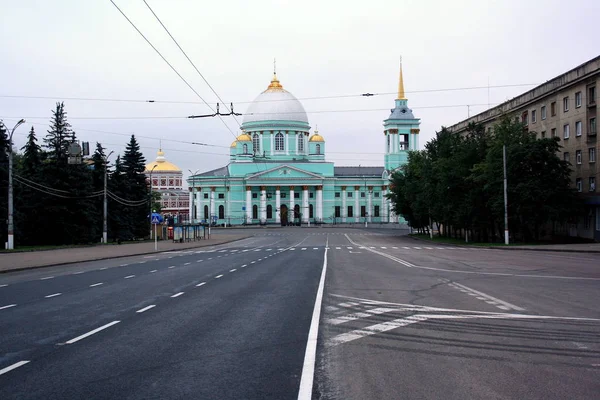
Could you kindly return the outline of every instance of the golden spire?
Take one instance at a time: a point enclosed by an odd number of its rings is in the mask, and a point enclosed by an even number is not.
[[[276,75],[276,61],[274,58],[274,65],[273,78],[270,83],[267,89],[268,90],[279,90],[283,89],[283,87],[280,83]]]
[[[400,56],[400,65],[399,80],[398,91],[398,95],[397,99],[400,100],[406,100],[404,89],[403,79],[402,66],[402,59]]]

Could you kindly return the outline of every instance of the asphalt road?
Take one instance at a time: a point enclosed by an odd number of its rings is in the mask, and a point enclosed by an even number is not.
[[[431,246],[402,236],[400,231],[327,228],[252,229],[253,238],[213,247],[0,274],[0,399],[293,399],[302,398],[326,399],[466,399],[534,399],[597,398],[600,388],[600,256],[589,254],[463,249],[452,246]],[[316,342],[316,365],[310,353]]]

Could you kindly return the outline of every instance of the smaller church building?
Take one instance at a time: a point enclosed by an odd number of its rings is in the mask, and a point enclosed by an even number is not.
[[[383,122],[382,140],[385,150],[383,166],[366,167],[360,166],[337,166],[326,160],[326,139],[317,129],[312,132],[307,115],[301,102],[283,87],[275,74],[267,88],[249,106],[244,116],[240,134],[230,147],[230,162],[223,167],[188,177],[190,217],[193,222],[210,221],[219,224],[234,225],[320,223],[334,224],[371,222],[378,223],[399,223],[399,218],[393,213],[387,196],[392,172],[407,162],[408,151],[418,149],[419,121],[408,107],[404,92],[402,68],[400,68],[398,95],[390,115]]]

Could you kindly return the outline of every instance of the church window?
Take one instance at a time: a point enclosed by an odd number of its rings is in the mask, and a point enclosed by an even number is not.
[[[366,213],[366,206],[361,206],[361,217],[365,217],[367,216]]]
[[[280,198],[286,198],[287,196],[287,194],[285,193],[280,193]]]
[[[304,142],[303,135],[301,134],[299,135],[298,136],[298,151],[300,152],[304,152]]]
[[[361,192],[361,198],[365,198],[366,197],[365,192]]]
[[[252,212],[252,218],[254,219],[258,219],[258,207],[257,205],[253,205]]]
[[[380,217],[380,206],[376,205],[375,207],[374,205],[374,217]]]
[[[314,198],[314,193],[312,192],[309,193],[309,198],[312,198],[310,199]]]
[[[335,192],[335,198],[340,198],[340,192]]]
[[[352,198],[353,196],[353,192],[348,192],[347,195],[348,198]]]
[[[353,217],[353,206],[348,206],[347,209],[347,216],[349,217]]]
[[[272,213],[272,205],[267,205],[266,214],[267,212],[267,219],[271,219],[273,218]]]
[[[310,204],[309,207],[309,218],[315,218],[313,217],[314,209],[313,204]]]
[[[321,154],[321,148],[320,144],[316,144],[316,154],[319,155]]]
[[[252,193],[252,198],[254,199],[258,198],[258,193]]]
[[[339,206],[335,206],[335,215],[334,213],[335,218],[340,218],[341,216],[341,207]]]
[[[219,207],[219,217],[217,218],[222,219],[224,219],[225,218],[224,213],[224,207],[225,206],[221,205]]]
[[[300,193],[294,193],[294,198],[298,198],[296,199],[300,198]]]
[[[206,204],[204,207],[204,219],[208,219],[209,215],[209,208]]]
[[[275,135],[275,150],[278,151],[284,151],[284,135],[280,132]]]
[[[218,196],[219,199],[224,199],[224,193],[219,193]]]
[[[259,135],[255,133],[253,136],[252,142],[253,144],[253,149],[254,153],[259,153],[260,151],[260,139]]]
[[[209,194],[208,193],[204,193],[203,195],[204,199],[208,199],[209,198]]]
[[[380,194],[380,192],[374,192],[374,196],[375,198],[379,198]]]
[[[248,146],[249,145],[245,144],[243,146],[243,154],[248,154]]]

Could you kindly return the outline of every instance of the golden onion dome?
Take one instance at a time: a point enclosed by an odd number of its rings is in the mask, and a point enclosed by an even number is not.
[[[323,137],[320,135],[319,134],[317,130],[315,130],[314,134],[309,138],[309,142],[323,142],[325,141]]]
[[[230,148],[235,148],[237,145],[238,141],[236,140],[232,142],[230,146]]]
[[[243,133],[237,137],[236,141],[252,141],[252,139],[249,134]]]
[[[157,153],[157,157],[155,161],[148,164],[146,166],[145,172],[150,173],[151,171],[156,172],[181,172],[182,170],[172,163],[166,160],[164,156],[164,153],[161,148]]]

